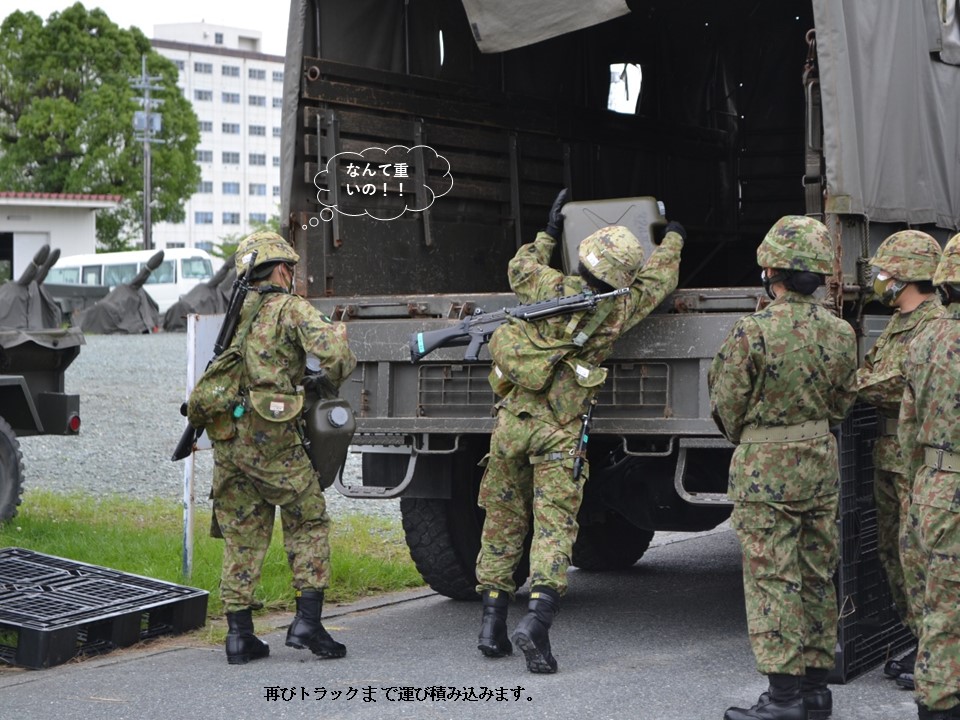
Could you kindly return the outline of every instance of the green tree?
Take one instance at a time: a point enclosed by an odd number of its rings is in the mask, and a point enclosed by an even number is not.
[[[97,238],[103,248],[122,249],[138,242],[142,232],[143,184],[143,145],[134,138],[133,117],[140,108],[137,91],[130,82],[141,74],[141,56],[147,56],[147,75],[160,76],[159,89],[151,95],[161,102],[157,110],[162,116],[161,142],[152,145],[152,220],[178,222],[184,219],[183,201],[193,193],[201,174],[194,157],[200,133],[195,113],[176,85],[178,70],[172,62],[152,50],[148,38],[137,28],[121,29],[100,9],[87,10],[80,2],[62,11],[51,14],[46,23],[33,12],[14,11],[0,24],[0,187],[12,190],[69,193],[115,194],[125,198],[116,210],[97,212]]]

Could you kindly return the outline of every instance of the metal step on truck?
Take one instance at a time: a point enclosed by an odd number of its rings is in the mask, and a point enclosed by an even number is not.
[[[628,224],[652,247],[653,229],[666,218],[682,222],[688,230],[677,291],[616,345],[596,410],[589,448],[590,468],[572,563],[586,570],[625,569],[642,557],[655,531],[698,531],[716,527],[731,513],[725,494],[731,449],[710,419],[705,373],[732,323],[765,301],[754,251],[765,233],[782,214],[807,214],[825,221],[835,240],[836,261],[823,299],[858,330],[864,353],[887,319],[869,302],[871,254],[888,234],[906,227],[921,228],[943,241],[960,226],[960,103],[960,73],[956,18],[941,15],[936,1],[859,3],[855,0],[733,0],[638,0],[590,3],[547,2],[292,0],[285,72],[281,193],[282,230],[301,255],[297,288],[334,319],[345,321],[360,364],[343,391],[358,414],[356,449],[362,452],[362,484],[337,486],[350,497],[399,498],[410,551],[427,583],[450,598],[474,598],[474,568],[483,516],[475,501],[493,421],[487,352],[467,363],[462,348],[441,349],[411,364],[408,340],[413,332],[447,326],[473,313],[517,304],[507,285],[506,262],[543,227],[558,189],[570,188],[564,248],[554,265],[572,273],[566,258],[585,233],[604,224]],[[849,533],[862,533],[869,523],[869,413],[840,428]],[[856,576],[865,547],[858,539],[857,552],[845,550],[844,567]]]

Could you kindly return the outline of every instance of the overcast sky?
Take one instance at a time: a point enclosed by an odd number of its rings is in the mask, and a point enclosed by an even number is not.
[[[285,49],[289,6],[288,2],[265,3],[261,1],[248,0],[88,0],[82,4],[89,9],[99,7],[118,25],[123,28],[137,25],[147,37],[152,38],[154,25],[174,23],[204,22],[238,28],[259,30],[261,34],[261,50],[267,54],[284,55]],[[16,10],[31,11],[46,20],[52,12],[61,11],[75,3],[68,0],[0,0],[0,19]]]

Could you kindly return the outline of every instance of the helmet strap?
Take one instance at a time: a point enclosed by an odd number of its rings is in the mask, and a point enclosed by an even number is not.
[[[772,275],[768,275],[766,269],[764,269],[761,274],[761,278],[764,289],[770,300],[775,300],[776,296],[772,289],[772,285],[783,281],[785,277],[782,272],[778,272]]]

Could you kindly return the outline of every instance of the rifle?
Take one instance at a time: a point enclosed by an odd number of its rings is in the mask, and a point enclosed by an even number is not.
[[[592,398],[587,411],[582,417],[582,422],[581,429],[575,453],[573,476],[574,481],[578,481],[582,472],[585,460],[590,428],[592,421],[592,414],[597,403],[596,398]]]
[[[232,285],[232,294],[228,304],[225,316],[215,341],[213,358],[220,355],[232,342],[245,298],[250,288],[248,276],[255,263],[257,251],[252,251],[243,274],[239,274]],[[183,459],[190,455],[196,442],[203,432],[203,428],[196,428],[187,420],[187,425],[172,455],[171,460],[176,461]],[[186,416],[186,402],[181,407],[181,414]]]
[[[605,293],[594,293],[590,292],[554,298],[534,303],[524,304],[487,313],[480,309],[454,326],[410,334],[409,344],[412,364],[416,362],[439,347],[468,345],[464,360],[476,361],[482,346],[488,342],[495,329],[512,317],[530,321],[592,309],[603,299],[616,297],[629,293],[629,288],[621,288]]]

